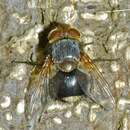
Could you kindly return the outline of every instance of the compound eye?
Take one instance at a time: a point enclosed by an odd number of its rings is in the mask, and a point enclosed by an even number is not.
[[[57,27],[51,31],[50,32],[48,36],[49,43],[52,43],[58,40],[63,38],[67,38],[68,40],[68,38],[78,40],[80,40],[80,34],[78,30],[77,29],[66,26],[61,26]]]
[[[78,40],[80,39],[80,34],[78,30],[74,28],[70,28],[68,31],[68,37]]]
[[[56,28],[54,29],[49,33],[48,37],[49,43],[51,43],[59,39],[60,39],[62,32],[60,29]]]

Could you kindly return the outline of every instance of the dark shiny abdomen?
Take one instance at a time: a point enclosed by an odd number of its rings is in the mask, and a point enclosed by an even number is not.
[[[82,90],[81,89],[80,84],[79,86],[78,79],[79,79],[78,76],[82,73],[78,70],[74,70],[72,71],[68,73],[67,73],[60,71],[54,76],[50,83],[51,83],[51,87],[52,85],[51,90],[52,88],[53,87],[54,89],[55,87],[55,93],[54,91],[55,95],[54,98],[56,98],[60,99],[64,97],[75,96],[83,95],[84,94]]]

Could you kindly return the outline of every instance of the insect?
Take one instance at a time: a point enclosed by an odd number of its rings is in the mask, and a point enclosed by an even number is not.
[[[26,116],[27,120],[30,120],[29,123],[32,128],[29,129],[35,129],[36,126],[31,126],[33,123],[38,121],[41,114],[43,112],[46,105],[50,98],[56,100],[62,100],[64,97],[77,96],[83,95],[88,98],[94,102],[98,104],[98,103],[102,105],[100,101],[97,96],[103,95],[105,99],[108,99],[114,106],[115,104],[114,99],[109,89],[109,85],[89,56],[81,50],[80,39],[80,34],[78,30],[71,26],[67,24],[57,23],[58,22],[53,22],[39,34],[39,43],[36,49],[36,57],[37,57],[35,65],[33,71],[32,71],[25,98],[26,102],[26,106],[25,109],[27,114]],[[93,87],[98,89],[97,95],[94,95],[91,90]]]

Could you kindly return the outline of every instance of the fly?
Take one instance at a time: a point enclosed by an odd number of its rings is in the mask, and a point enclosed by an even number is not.
[[[58,22],[53,22],[39,34],[39,43],[36,48],[36,63],[32,71],[25,98],[26,104],[25,110],[27,120],[29,120],[29,123],[37,122],[41,115],[44,110],[49,98],[56,100],[62,100],[66,97],[75,96],[79,96],[84,95],[85,97],[102,106],[105,107],[101,100],[106,100],[115,106],[115,101],[109,89],[109,85],[95,64],[94,64],[92,59],[84,52],[80,43],[80,34],[78,30],[71,26],[67,24],[57,23]],[[34,124],[32,129],[37,128]],[[98,92],[94,89],[98,89]],[[97,97],[104,97],[100,98]]]

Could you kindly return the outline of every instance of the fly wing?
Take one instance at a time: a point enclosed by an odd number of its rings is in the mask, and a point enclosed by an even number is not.
[[[33,71],[29,81],[29,83],[27,87],[27,91],[25,97],[25,117],[27,120],[27,125],[31,130],[35,130],[38,124],[38,121],[41,116],[42,112],[43,112],[47,102],[47,98],[49,93],[49,86],[48,88],[49,80],[49,76],[51,64],[51,62],[50,58],[47,57],[43,65],[44,66],[38,67],[36,66]]]
[[[98,102],[100,101],[98,100],[103,100],[105,99],[115,107],[115,100],[113,96],[112,95],[111,90],[110,92],[110,87],[108,83],[103,76],[97,67],[92,61],[88,55],[84,53],[81,53],[81,66],[84,67],[85,67],[86,71],[92,76],[93,80],[93,86],[95,90],[97,87],[96,94],[96,95],[94,99],[95,100]],[[98,99],[98,96],[103,98],[99,99]]]

